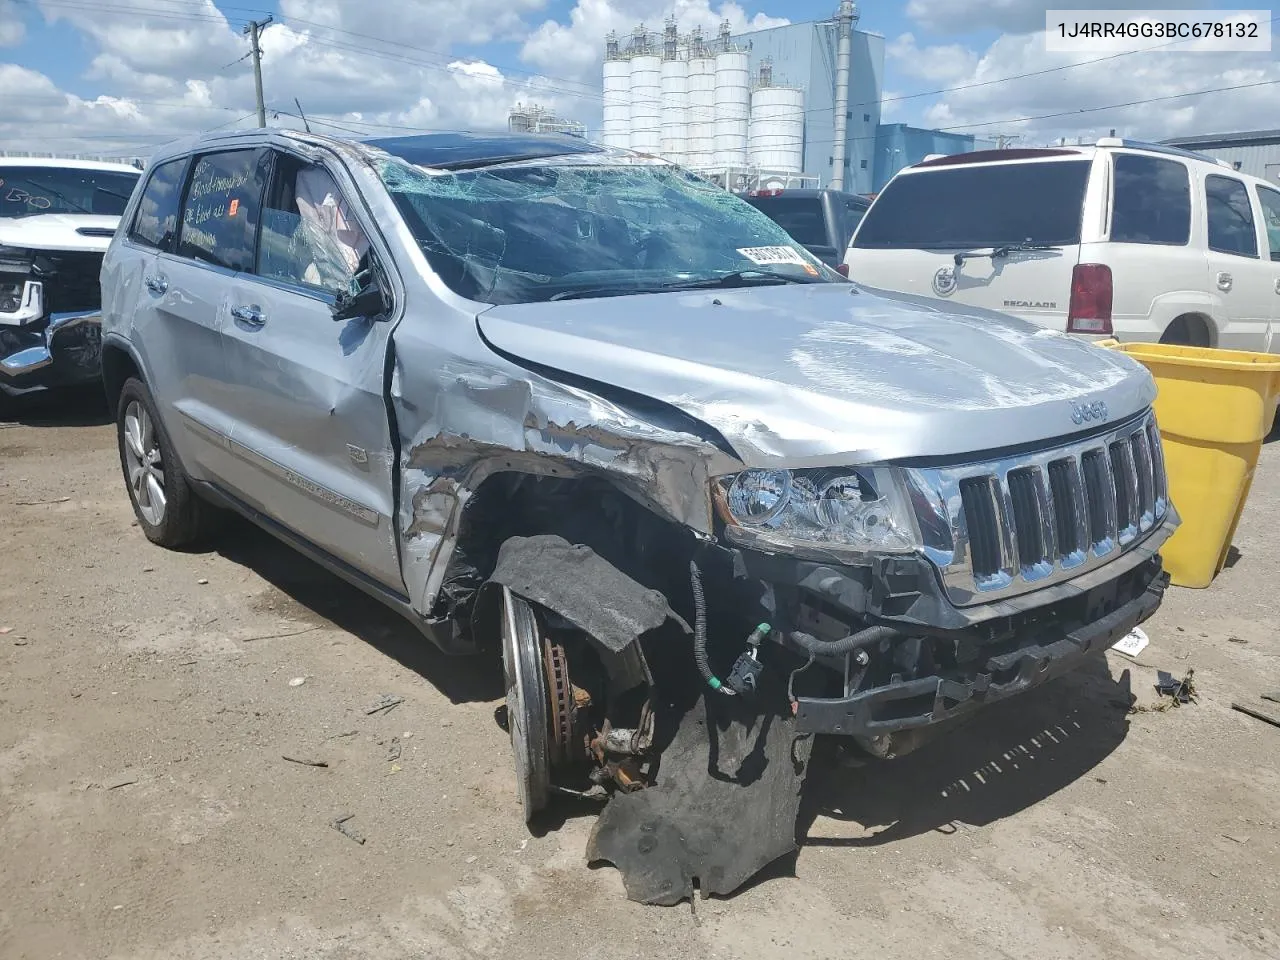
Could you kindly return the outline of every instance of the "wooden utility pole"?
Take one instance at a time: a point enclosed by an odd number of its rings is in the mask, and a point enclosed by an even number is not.
[[[260,30],[273,21],[273,17],[269,15],[264,19],[248,23],[242,31],[251,38],[251,55],[253,59],[257,107],[258,127],[266,127],[265,107],[261,67],[261,50],[259,42]]]

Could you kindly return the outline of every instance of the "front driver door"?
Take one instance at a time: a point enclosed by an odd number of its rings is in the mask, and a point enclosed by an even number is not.
[[[233,389],[227,405],[232,415],[231,449],[237,464],[228,480],[236,495],[281,524],[398,595],[404,596],[394,518],[394,453],[384,387],[391,323],[371,317],[334,321],[332,311],[335,290],[348,287],[356,273],[370,262],[366,231],[356,223],[335,178],[323,168],[278,151],[261,215],[255,266],[235,277],[223,340],[225,364]]]

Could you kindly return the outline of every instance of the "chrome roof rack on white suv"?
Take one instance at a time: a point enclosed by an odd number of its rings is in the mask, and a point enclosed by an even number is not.
[[[1192,151],[1167,145],[1114,137],[1104,137],[1097,140],[1095,145],[1100,148],[1117,147],[1136,149],[1162,154],[1214,163],[1230,169],[1232,165],[1223,160]]]

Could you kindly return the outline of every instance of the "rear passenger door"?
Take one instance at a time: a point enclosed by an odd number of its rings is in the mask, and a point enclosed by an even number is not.
[[[225,477],[237,496],[311,543],[400,595],[404,593],[394,521],[393,483],[395,460],[384,390],[391,323],[371,317],[334,321],[332,309],[338,290],[349,290],[358,272],[373,267],[367,236],[337,166],[332,171],[281,151],[273,151],[272,174],[261,213],[256,256],[231,283],[223,347],[230,391],[224,403],[232,420],[231,449],[237,459]]]
[[[1255,188],[1259,204],[1271,271],[1272,291],[1270,320],[1267,350],[1280,353],[1280,191],[1257,184]]]
[[[216,481],[230,466],[227,438],[232,428],[227,411],[229,388],[220,337],[228,316],[230,286],[238,272],[251,262],[265,175],[266,150],[252,147],[197,155],[192,159],[184,191],[183,211],[174,246],[159,254],[150,294],[155,297],[158,325],[166,329],[172,353],[153,362],[158,365],[172,364],[186,381],[186,389],[175,395],[177,430],[185,440],[182,449],[193,451],[196,463],[184,463],[196,478]]]
[[[1249,193],[1240,178],[1210,173],[1204,179],[1207,236],[1208,279],[1210,292],[1218,298],[1228,323],[1220,330],[1218,347],[1259,351],[1267,348],[1275,289],[1272,263],[1260,257],[1257,226]]]

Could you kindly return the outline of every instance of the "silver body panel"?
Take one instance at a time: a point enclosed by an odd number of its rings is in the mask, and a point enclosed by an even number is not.
[[[459,298],[435,275],[375,172],[369,148],[310,135],[265,131],[174,145],[155,160],[208,150],[266,145],[323,164],[337,179],[387,273],[395,308],[386,320],[334,323],[325,303],[260,279],[149,251],[117,234],[104,265],[104,327],[107,343],[130,351],[155,395],[165,427],[193,478],[217,484],[380,584],[425,618],[432,615],[468,499],[495,472],[602,477],[660,516],[709,538],[714,530],[710,480],[749,466],[820,466],[931,457],[971,463],[975,452],[1020,444],[1046,449],[1079,429],[1071,418],[1080,405],[1104,404],[1114,422],[1146,411],[1156,393],[1150,376],[1129,358],[1007,318],[883,297],[844,283],[634,296],[495,307]],[[267,322],[247,328],[231,315],[236,306],[258,306]],[[167,280],[163,294],[148,289],[143,278],[159,273]]]

